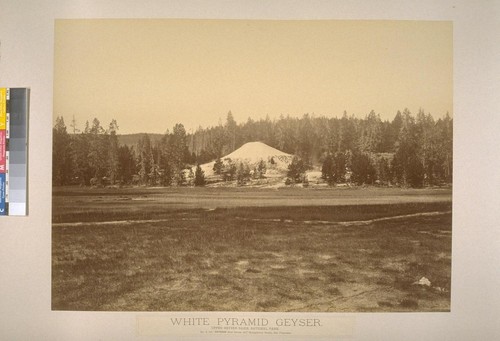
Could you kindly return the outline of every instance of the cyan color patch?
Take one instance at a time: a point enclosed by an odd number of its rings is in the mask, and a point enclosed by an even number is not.
[[[0,215],[5,215],[7,214],[6,205],[6,176],[4,173],[0,173]]]

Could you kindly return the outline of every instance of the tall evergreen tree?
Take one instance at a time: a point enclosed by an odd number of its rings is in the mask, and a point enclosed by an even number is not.
[[[377,160],[376,172],[377,178],[382,184],[387,184],[391,181],[392,177],[392,173],[391,170],[390,165],[387,159],[383,157],[381,157],[381,158]]]
[[[354,119],[347,116],[347,112],[345,111],[340,121],[339,132],[338,151],[342,152],[355,150],[356,140],[356,133],[354,123]]]
[[[352,174],[352,181],[360,185],[363,184],[373,184],[375,180],[376,172],[370,158],[367,154],[363,153],[354,153],[352,159],[352,164],[351,168]]]
[[[107,148],[107,138],[105,130],[102,127],[99,120],[95,117],[90,128],[88,137],[89,141],[88,161],[91,169],[93,178],[96,185],[101,185],[103,177],[107,175],[108,165],[107,155],[108,157]]]
[[[204,172],[201,168],[199,164],[198,164],[195,171],[194,180],[194,185],[197,186],[204,186],[206,182],[205,181],[205,177]]]
[[[346,170],[348,166],[348,157],[349,153],[336,152],[333,158],[333,177],[332,179],[334,183],[342,182],[346,180],[345,175],[346,177]]]
[[[309,115],[305,114],[302,119],[299,126],[298,147],[298,155],[304,163],[307,168],[312,167],[313,157],[313,143],[315,135],[311,121]]]
[[[184,170],[186,166],[186,162],[189,157],[189,152],[187,146],[187,140],[185,128],[182,124],[176,124],[173,129],[173,131],[169,139],[169,162],[171,166],[173,178],[175,183],[179,185],[184,183]]]
[[[144,134],[138,142],[137,147],[137,165],[139,178],[141,185],[150,185],[150,177],[151,171],[154,167],[154,163],[153,152],[150,138],[148,134]]]
[[[307,167],[303,160],[302,160],[298,157],[294,156],[288,168],[287,176],[293,184],[294,183],[299,183],[303,182],[304,176],[307,169]]]
[[[53,165],[52,178],[55,185],[65,185],[70,183],[72,174],[70,139],[63,117],[56,117],[56,121],[53,130],[53,154],[52,165]]]
[[[381,147],[382,139],[382,123],[379,115],[378,115],[372,110],[366,118],[362,123],[361,131],[361,135],[359,141],[359,148],[361,152],[368,153],[372,153],[379,152]]]
[[[118,146],[118,178],[117,180],[124,184],[131,183],[133,175],[136,174],[135,154],[133,148],[126,145]]]
[[[236,122],[231,111],[229,111],[227,115],[225,127],[226,133],[227,144],[228,148],[227,147],[226,151],[231,152],[235,150],[236,148],[236,137],[237,131],[236,133],[237,126]]]
[[[438,130],[440,135],[438,144],[440,152],[440,161],[443,175],[443,179],[447,182],[451,184],[453,175],[453,121],[447,112],[443,120],[440,122]]]
[[[217,158],[214,164],[213,169],[214,173],[218,175],[221,175],[223,168],[224,165],[223,164],[222,160],[219,158]]]
[[[81,133],[73,136],[70,143],[73,174],[74,180],[81,186],[90,184],[90,180],[92,177],[92,171],[90,167],[88,158],[90,146],[89,140],[89,129],[86,129]]]
[[[423,168],[425,184],[434,184],[435,170],[437,161],[436,144],[436,133],[435,122],[430,114],[425,114],[423,110],[419,110],[416,120],[416,135],[418,146],[418,151],[417,156]]]
[[[236,176],[238,185],[242,185],[246,183],[246,182],[250,180],[250,169],[248,164],[246,163],[240,162],[237,171]]]
[[[322,171],[321,169],[322,175],[322,179],[324,179],[328,184],[333,185],[335,182],[335,172],[334,167],[333,158],[331,154],[328,154],[325,158],[322,164]]]
[[[421,187],[424,179],[423,167],[418,157],[418,143],[416,134],[415,121],[408,109],[405,109],[402,115],[402,123],[396,144],[396,151],[393,162],[394,164],[394,175],[399,183],[406,186]]]
[[[234,180],[235,176],[236,176],[237,168],[236,164],[229,158],[225,158],[223,162],[223,167],[221,173],[224,181],[230,181]]]
[[[107,150],[108,156],[108,174],[111,184],[113,184],[118,180],[120,176],[119,172],[120,170],[119,155],[119,144],[117,134],[118,128],[118,124],[114,118],[109,125],[109,133]]]

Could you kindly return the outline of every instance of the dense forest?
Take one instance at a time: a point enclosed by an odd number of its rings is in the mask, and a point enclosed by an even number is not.
[[[415,116],[407,108],[402,112],[398,111],[392,121],[382,121],[379,115],[372,111],[364,118],[349,117],[345,111],[340,119],[306,114],[299,118],[284,116],[274,120],[268,118],[255,121],[250,118],[244,123],[237,123],[230,111],[227,115],[226,122],[213,127],[201,128],[189,135],[182,124],[177,124],[157,140],[152,140],[148,134],[142,134],[135,146],[119,143],[118,123],[114,120],[105,128],[96,117],[81,132],[77,129],[75,120],[71,121],[69,133],[62,116],[57,118],[53,130],[53,185],[135,185],[158,186],[186,185],[192,183],[185,177],[187,168],[221,158],[247,142],[258,141],[296,156],[293,168],[300,162],[301,171],[314,168],[321,169],[323,180],[332,185],[338,183],[394,185],[398,186],[415,187],[450,184],[452,180],[453,119],[448,115],[437,120],[421,109]]]

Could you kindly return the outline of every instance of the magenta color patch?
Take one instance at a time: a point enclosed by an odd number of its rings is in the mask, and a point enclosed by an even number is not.
[[[0,130],[0,173],[6,173],[6,130]]]

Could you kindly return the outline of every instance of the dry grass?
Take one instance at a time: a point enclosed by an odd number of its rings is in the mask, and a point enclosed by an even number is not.
[[[363,220],[382,216],[434,211],[447,211],[451,209],[451,202],[376,205],[303,207],[228,208],[209,211],[197,208],[167,209],[159,210],[157,201],[144,206],[142,215],[151,219],[161,216],[165,221],[102,226],[89,222],[80,226],[53,226],[52,308],[58,310],[208,311],[448,311],[450,307],[451,247],[451,214],[405,218],[354,226],[317,223],[313,221]],[[92,214],[92,196],[65,196],[66,206],[55,207],[55,215],[73,221]],[[81,212],[59,212],[76,202],[81,201]],[[432,282],[430,287],[414,285],[423,276]]]

